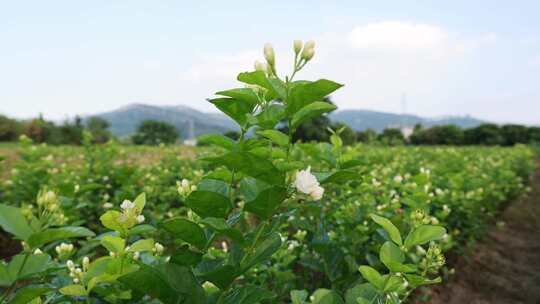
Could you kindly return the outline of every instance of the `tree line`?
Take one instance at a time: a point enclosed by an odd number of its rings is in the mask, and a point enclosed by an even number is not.
[[[482,124],[476,127],[464,129],[454,125],[440,125],[426,128],[419,124],[415,126],[411,135],[406,137],[399,128],[387,128],[380,132],[370,129],[357,132],[342,122],[331,122],[327,116],[321,116],[314,119],[307,121],[300,125],[294,135],[293,141],[310,142],[329,142],[331,133],[327,130],[341,130],[340,135],[345,145],[352,145],[358,143],[389,145],[401,145],[405,144],[420,145],[492,145],[511,146],[517,144],[540,144],[540,127],[511,124],[500,125],[489,123]],[[114,137],[109,130],[109,122],[99,117],[91,117],[85,120],[78,117],[71,121],[67,120],[60,124],[45,120],[42,116],[26,121],[13,119],[0,114],[0,141],[16,141],[20,135],[24,134],[37,143],[81,145],[83,138],[83,131],[89,132],[94,143],[105,143]],[[180,140],[179,131],[172,125],[166,122],[151,120],[145,120],[140,123],[132,136],[123,140],[129,143],[144,145],[172,144]],[[235,139],[240,135],[234,131],[227,131],[225,135]],[[286,132],[286,125],[279,129]]]
[[[104,143],[115,138],[109,129],[111,124],[106,120],[99,117],[91,117],[85,120],[78,116],[71,120],[66,120],[60,124],[44,119],[42,115],[30,120],[17,120],[0,114],[0,142],[16,141],[21,135],[25,135],[36,143],[45,143],[55,145],[81,145],[83,141],[84,132],[88,132],[91,136],[93,143],[98,144]],[[140,123],[132,136],[122,140],[133,144],[148,145],[154,145],[175,143],[179,137],[179,133],[175,127],[165,122],[150,120],[145,120]]]

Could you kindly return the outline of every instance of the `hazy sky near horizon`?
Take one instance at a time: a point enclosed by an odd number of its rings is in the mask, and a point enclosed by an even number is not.
[[[25,119],[43,113],[46,118],[58,119],[112,110],[130,103],[144,103],[156,105],[186,105],[205,111],[214,110],[205,100],[217,91],[239,85],[235,80],[236,73],[252,69],[254,60],[263,60],[262,47],[267,41],[275,45],[279,73],[289,73],[293,39],[313,40],[317,42],[316,55],[300,76],[308,79],[327,78],[346,84],[333,98],[340,109],[369,109],[399,113],[403,111],[402,94],[406,96],[406,112],[426,116],[469,115],[497,122],[540,123],[540,1],[263,1],[158,1],[128,0],[56,1],[17,1],[0,1],[0,113]]]

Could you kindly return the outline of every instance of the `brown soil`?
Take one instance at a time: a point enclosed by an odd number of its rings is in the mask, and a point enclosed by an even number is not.
[[[506,208],[501,216],[501,220],[506,224],[503,228],[493,227],[486,238],[480,241],[474,248],[469,255],[458,258],[455,266],[456,274],[450,282],[433,288],[428,291],[430,304],[483,304],[487,303],[500,304],[521,303],[540,304],[540,170],[537,170],[531,183],[532,191],[526,196]],[[417,303],[426,303],[421,301]]]

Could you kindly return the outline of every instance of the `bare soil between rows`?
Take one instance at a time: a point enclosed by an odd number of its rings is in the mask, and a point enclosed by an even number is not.
[[[485,239],[480,240],[467,255],[458,257],[455,266],[456,274],[448,283],[428,289],[427,303],[436,304],[492,304],[511,304],[515,303],[534,304],[540,304],[540,170],[536,170],[530,185],[532,190],[528,195],[510,204],[503,212],[500,218],[505,224],[504,228],[492,227]],[[426,303],[418,298],[417,303]],[[536,163],[540,164],[540,160]]]

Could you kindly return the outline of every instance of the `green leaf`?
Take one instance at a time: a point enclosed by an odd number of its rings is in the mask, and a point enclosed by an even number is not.
[[[259,99],[257,95],[252,88],[236,88],[232,89],[215,93],[215,94],[232,98],[243,101],[254,106],[255,106],[259,103]]]
[[[24,304],[29,303],[33,300],[50,291],[54,290],[53,288],[45,287],[28,287],[17,290],[15,297],[8,303],[11,304]]]
[[[249,152],[231,152],[219,157],[206,159],[216,164],[225,166],[232,170],[236,171],[268,183],[274,185],[283,185],[286,176],[276,168],[268,159],[261,157]]]
[[[343,184],[352,181],[357,180],[360,178],[360,174],[357,172],[352,171],[348,170],[341,170],[334,172],[329,175],[323,176],[325,177],[318,180],[322,184],[332,183],[337,184]]]
[[[29,236],[28,241],[28,245],[32,248],[38,247],[43,245],[54,241],[80,237],[90,237],[96,235],[88,229],[83,227],[65,226],[66,227],[54,228],[49,228],[42,232],[35,233]]]
[[[210,99],[209,102],[213,103],[216,107],[239,124],[240,126],[245,127],[248,121],[248,114],[251,114],[254,108],[254,106],[247,102],[240,100],[232,98],[217,98],[213,99]]]
[[[438,240],[442,238],[446,234],[446,230],[444,227],[440,226],[427,225],[423,225],[414,229],[407,237],[405,241],[405,247],[410,248],[417,245],[421,245],[431,241]]]
[[[275,211],[287,197],[287,189],[279,186],[273,186],[262,191],[257,195],[255,199],[246,201],[244,209],[247,211],[252,213],[263,219],[268,219],[273,215]]]
[[[219,134],[203,134],[197,138],[197,141],[202,144],[206,144],[215,145],[224,148],[228,150],[232,150],[236,145],[236,143],[230,138],[226,136]]]
[[[186,200],[186,205],[201,217],[225,217],[232,206],[229,198],[218,193],[209,191],[202,191],[198,190],[191,193]]]
[[[313,297],[312,304],[344,304],[344,302],[342,298],[335,291],[322,288],[320,288],[315,291],[312,296]]]
[[[275,95],[276,94],[273,89],[273,87],[270,83],[266,75],[263,71],[255,71],[251,72],[244,72],[239,74],[237,78],[238,80],[247,84],[257,85],[266,89],[273,91]]]
[[[386,241],[381,247],[379,253],[379,255],[381,262],[387,266],[388,263],[402,263],[405,259],[404,253],[402,252],[398,246],[393,243],[389,241]]]
[[[384,228],[393,242],[400,246],[403,244],[400,232],[399,231],[394,225],[391,221],[383,217],[373,214],[371,214],[371,218],[378,224]]]
[[[129,249],[128,251],[131,252],[137,252],[152,251],[154,248],[154,244],[155,244],[153,239],[142,239],[144,240],[139,240],[132,244]]]
[[[210,271],[200,274],[200,277],[205,280],[211,282],[217,286],[221,289],[227,289],[237,276],[237,270],[235,266],[231,265],[222,265],[218,266],[214,266]]]
[[[309,293],[305,290],[292,290],[290,293],[292,304],[307,304],[306,299],[307,301],[308,294]]]
[[[287,89],[286,85],[281,79],[273,77],[267,79],[270,85],[276,93],[281,100],[285,100],[287,95]]]
[[[142,212],[143,208],[144,209],[146,202],[146,197],[145,193],[142,193],[138,195],[133,203],[134,203],[139,212]]]
[[[280,248],[282,243],[281,238],[279,234],[274,232],[268,236],[265,240],[255,247],[255,251],[247,255],[241,263],[241,273],[245,272],[253,266],[262,262],[268,259]]]
[[[60,293],[70,296],[83,296],[87,295],[87,291],[85,290],[84,286],[76,284],[72,284],[74,285],[70,285],[60,288]]]
[[[208,217],[201,220],[200,223],[210,228],[218,233],[223,234],[238,242],[243,245],[245,240],[244,239],[242,232],[237,229],[233,228],[229,225],[225,219],[221,218]]]
[[[361,266],[360,265],[359,270],[363,277],[376,288],[380,290],[384,289],[385,282],[383,278],[379,272],[373,268],[369,266]]]
[[[266,300],[270,300],[274,298],[275,294],[267,290],[257,286],[251,285],[245,285],[238,288],[232,289],[225,297],[222,301],[218,302],[218,304],[256,304]]]
[[[263,131],[258,131],[257,134],[258,134],[269,139],[274,143],[280,146],[288,146],[289,142],[289,137],[285,134],[277,130],[261,130]]]
[[[6,265],[1,262],[0,263],[0,286],[9,286],[13,281],[13,279],[8,271],[7,265]]]
[[[16,237],[21,240],[26,240],[30,235],[34,233],[33,229],[31,228],[22,212],[20,208],[18,208],[2,204],[0,204],[0,226],[6,231],[12,234]]]
[[[387,293],[394,292],[395,292],[403,286],[403,280],[401,277],[392,275],[385,275],[385,285],[383,291]]]
[[[148,295],[153,298],[158,299],[165,304],[206,304],[206,296],[204,291],[189,268],[171,263],[166,264],[160,264],[152,267],[141,263],[139,270],[120,277],[118,280],[126,285],[131,289],[139,293]]]
[[[195,265],[200,262],[202,258],[202,254],[198,252],[191,250],[190,250],[188,245],[184,245],[174,251],[174,253],[171,257],[171,258],[170,262],[176,264],[180,265],[187,266]]]
[[[100,242],[102,246],[106,248],[109,252],[120,253],[124,252],[125,246],[125,241],[123,238],[116,236],[107,235],[102,238]]]
[[[305,121],[312,118],[320,115],[326,113],[333,111],[337,108],[335,105],[325,102],[314,102],[302,108],[297,112],[294,115],[291,120],[291,129],[294,130],[301,124]]]
[[[348,169],[359,166],[364,164],[365,163],[360,160],[356,159],[352,159],[352,160],[347,161],[341,164],[341,168],[344,169]]]
[[[206,245],[207,239],[202,228],[197,224],[193,222],[186,219],[180,218],[174,218],[163,222],[162,227],[169,232],[172,233],[174,238],[182,239],[184,241],[202,250]]]
[[[436,278],[431,280],[426,278],[419,275],[409,274],[405,274],[405,276],[411,287],[416,287],[424,285],[435,284],[441,283],[442,279],[439,277]]]
[[[334,82],[329,80],[321,79],[314,82],[305,81],[292,83],[294,84],[290,92],[287,108],[288,115],[293,115],[299,111],[306,106],[314,102],[321,101],[328,95],[343,86],[343,85]]]
[[[378,303],[374,301],[378,296],[377,290],[371,284],[365,283],[357,285],[352,288],[348,289],[345,296],[346,304],[351,304]],[[367,302],[361,302],[363,301],[358,302],[358,299],[361,299]]]
[[[266,129],[273,129],[285,116],[285,109],[283,105],[277,104],[272,104],[256,115],[257,123],[261,128]]]
[[[22,279],[28,278],[40,273],[44,272],[50,268],[54,266],[51,262],[51,257],[46,254],[18,254],[11,260],[7,267],[7,271],[9,274],[13,282]]]
[[[103,226],[109,229],[117,231],[121,233],[125,232],[125,230],[123,226],[118,220],[122,213],[118,211],[114,210],[109,210],[111,211],[108,211],[100,217],[100,220]]]
[[[150,233],[154,233],[156,230],[156,228],[150,225],[146,224],[141,224],[143,225],[138,225],[130,229],[129,234],[129,236],[144,234]]]

